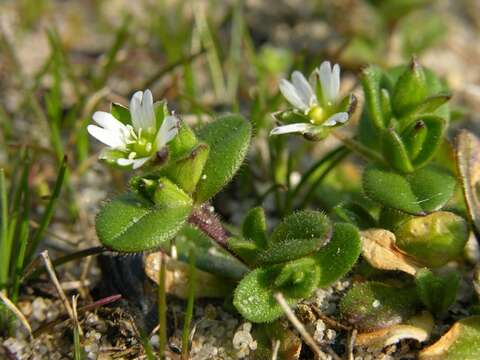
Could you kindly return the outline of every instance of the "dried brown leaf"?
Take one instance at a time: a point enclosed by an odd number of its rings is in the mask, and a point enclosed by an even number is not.
[[[432,316],[427,312],[425,312],[420,315],[411,318],[408,323],[395,325],[384,329],[358,334],[356,338],[356,345],[380,349],[398,342],[405,339],[413,339],[422,342],[429,340],[434,323]]]
[[[457,138],[456,147],[456,154],[457,166],[461,181],[465,199],[470,219],[474,225],[478,232],[480,232],[480,201],[477,189],[480,179],[480,152],[478,151],[480,148],[480,139],[473,134],[466,130],[462,130]]]
[[[385,270],[397,270],[405,272],[409,274],[414,275],[422,267],[415,260],[400,249],[395,244],[395,235],[390,231],[383,229],[370,229],[361,232],[362,244],[362,255],[374,268]]]

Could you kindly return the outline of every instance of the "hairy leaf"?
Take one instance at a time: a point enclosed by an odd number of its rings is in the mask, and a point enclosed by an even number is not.
[[[452,176],[444,171],[433,167],[426,167],[416,170],[413,174],[403,175],[395,172],[378,166],[370,166],[365,169],[363,176],[363,188],[365,192],[371,199],[389,207],[413,214],[422,214],[440,209],[450,198],[453,194],[457,180]]]
[[[208,124],[201,129],[198,134],[199,138],[208,144],[210,148],[210,153],[205,165],[202,177],[198,184],[194,197],[196,203],[203,203],[212,197],[224,187],[232,178],[242,163],[247,153],[251,136],[251,126],[249,122],[239,115],[227,115],[219,118],[213,122]]]

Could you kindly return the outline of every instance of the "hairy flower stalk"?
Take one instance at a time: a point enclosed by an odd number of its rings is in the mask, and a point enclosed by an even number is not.
[[[125,123],[116,118],[113,114],[106,112],[98,111],[93,114],[93,120],[100,126],[94,125],[90,125],[86,128],[92,136],[109,147],[101,153],[100,159],[123,168],[130,168],[137,169],[155,158],[157,153],[163,150],[167,144],[177,135],[179,120],[176,116],[172,115],[165,116],[161,124],[158,124],[152,94],[150,90],[143,91],[137,91],[131,98],[129,109],[130,121]]]
[[[282,78],[279,86],[282,94],[293,107],[293,112],[281,112],[274,115],[282,121],[289,120],[288,117],[292,116],[298,121],[299,118],[305,121],[300,122],[296,122],[276,127],[271,131],[270,135],[277,135],[289,133],[312,134],[318,134],[332,127],[344,124],[349,118],[349,102],[342,101],[340,98],[340,68],[337,63],[332,67],[329,61],[325,61],[316,69],[312,73],[308,82],[303,74],[298,71],[292,72],[291,81]],[[353,101],[353,96],[351,96],[349,101]]]

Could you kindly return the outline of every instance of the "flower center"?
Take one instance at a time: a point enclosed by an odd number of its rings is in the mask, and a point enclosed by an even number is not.
[[[307,116],[309,117],[312,124],[321,125],[327,118],[325,110],[320,106],[318,105],[313,105],[308,111]]]
[[[139,129],[137,133],[133,128],[129,128],[128,140],[127,149],[130,154],[129,157],[138,158],[147,157],[151,155],[154,146],[155,136],[155,131],[153,128],[145,129]]]

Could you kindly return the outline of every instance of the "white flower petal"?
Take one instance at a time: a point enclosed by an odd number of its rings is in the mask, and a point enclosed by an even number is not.
[[[176,136],[178,132],[178,128],[179,120],[176,116],[170,115],[165,118],[156,136],[156,141],[155,139],[156,147],[157,151],[162,148]]]
[[[292,105],[296,108],[305,111],[309,108],[308,103],[305,103],[298,94],[296,89],[293,84],[288,81],[284,79],[283,78],[280,82],[279,87],[282,94],[287,100]]]
[[[155,120],[155,115],[153,105],[153,96],[150,90],[147,89],[143,94],[142,104],[142,108],[143,118],[144,124],[143,124],[145,129],[151,128],[155,128],[156,127]]]
[[[275,128],[271,130],[270,135],[277,135],[289,133],[299,133],[303,134],[308,132],[312,130],[315,126],[310,124],[304,123],[297,123],[293,124],[290,124],[282,126],[276,127]]]
[[[125,144],[123,142],[121,137],[119,137],[118,132],[112,130],[108,130],[95,125],[88,125],[87,130],[90,135],[94,137],[101,142],[113,148],[123,148]]]
[[[141,158],[135,159],[133,161],[133,169],[137,169],[144,165],[150,158],[151,157],[143,157],[145,158]]]
[[[116,160],[117,164],[121,166],[128,166],[133,164],[135,160],[131,159],[120,158]]]
[[[94,121],[105,129],[108,130],[112,130],[120,132],[127,130],[126,126],[118,120],[111,114],[107,112],[101,111],[96,111],[93,115],[92,117]]]
[[[292,83],[296,90],[298,95],[301,99],[303,103],[307,104],[310,106],[316,102],[316,97],[313,91],[311,86],[302,73],[298,71],[294,71],[292,74]]]
[[[338,98],[340,91],[340,66],[336,63],[333,67],[331,81],[331,90],[332,100],[336,100]]]
[[[349,118],[349,114],[346,112],[340,112],[335,114],[334,114],[327,119],[322,125],[327,126],[333,126],[337,124],[338,123],[343,123],[347,122]]]
[[[141,106],[143,96],[143,92],[141,91],[136,91],[130,100],[130,104],[129,108],[131,116],[132,122],[132,124],[135,130],[138,130],[143,127],[143,112]]]
[[[328,102],[332,102],[334,99],[332,92],[332,72],[331,65],[329,61],[324,61],[320,66],[318,72],[321,84],[322,91],[324,98],[324,100]]]

